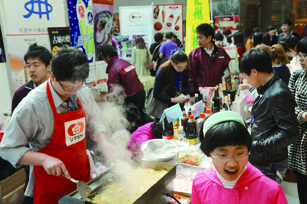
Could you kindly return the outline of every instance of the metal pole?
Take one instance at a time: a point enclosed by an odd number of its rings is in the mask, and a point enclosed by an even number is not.
[[[210,4],[209,2],[210,8],[210,17],[211,15],[210,19],[210,23],[213,28],[214,24],[213,16],[212,7],[212,0],[210,0]]]

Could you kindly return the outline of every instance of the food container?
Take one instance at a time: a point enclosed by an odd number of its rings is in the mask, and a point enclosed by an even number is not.
[[[133,202],[135,204],[153,203],[153,199],[157,199],[156,196],[163,196],[162,192],[166,194],[165,189],[172,181],[176,175],[176,166],[168,164],[156,162],[146,161],[138,161],[132,165],[137,168],[148,168],[160,170],[166,170],[167,172],[162,178],[152,183],[151,187],[144,193]],[[105,172],[101,175],[88,182],[88,185],[94,190],[90,194],[89,199],[93,198],[97,194],[103,194],[109,186],[115,182],[120,180],[120,179],[113,170],[115,168],[110,168]],[[75,191],[69,194],[70,197],[75,198],[81,199],[77,191]]]
[[[141,149],[147,159],[153,161],[160,162],[170,160],[176,157],[177,151],[177,145],[173,142],[171,140],[161,139],[152,139],[154,140],[150,140],[143,143]]]
[[[197,173],[202,171],[206,169],[205,168],[199,167],[183,164],[178,164],[177,166],[176,173],[176,177],[173,182],[174,188],[173,186],[174,191],[182,195],[189,196],[187,197],[191,196],[192,190],[192,186],[193,180]]]

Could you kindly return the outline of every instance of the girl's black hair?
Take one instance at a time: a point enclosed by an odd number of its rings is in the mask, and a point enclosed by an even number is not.
[[[301,39],[297,34],[293,32],[291,35],[284,36],[281,40],[279,44],[281,44],[283,47],[285,51],[285,52],[289,52],[291,48],[292,49],[295,50],[297,45]]]
[[[263,34],[260,32],[259,32],[255,34],[253,38],[253,45],[255,48],[258,44],[259,45],[263,43]]]
[[[157,121],[156,121],[150,126],[152,130],[152,132],[153,134],[156,139],[161,139],[162,137],[163,127],[161,122]]]
[[[240,47],[242,51],[243,55],[245,53],[246,49],[245,50],[244,40],[244,36],[242,32],[234,32],[236,33],[232,34],[233,39],[234,37],[234,42],[236,46],[236,47]]]
[[[215,150],[214,149],[218,147],[231,146],[242,145],[246,145],[248,149],[249,152],[252,146],[252,139],[250,135],[245,126],[238,122],[234,121],[226,121],[217,124],[212,127],[206,132],[205,137],[203,137],[202,129],[201,127],[201,131],[200,131],[202,135],[200,148],[204,153],[205,155],[209,157],[211,152]]]
[[[301,39],[297,45],[297,53],[301,52],[302,53],[307,54],[307,37],[305,37]]]

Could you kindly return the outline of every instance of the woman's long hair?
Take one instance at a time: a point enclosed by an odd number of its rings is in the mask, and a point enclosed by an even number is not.
[[[136,40],[136,47],[139,49],[145,49],[146,47],[144,39],[141,37],[137,37]]]
[[[234,37],[234,42],[236,46],[236,47],[240,47],[242,51],[242,54],[244,54],[246,50],[245,48],[244,41],[244,37],[242,32],[236,32],[232,34],[233,39]]]

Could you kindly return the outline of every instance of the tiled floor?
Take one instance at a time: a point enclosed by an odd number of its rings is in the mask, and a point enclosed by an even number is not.
[[[282,181],[281,185],[283,189],[286,196],[287,200],[289,204],[300,204],[299,202],[297,190],[297,183],[292,182],[288,182]]]

